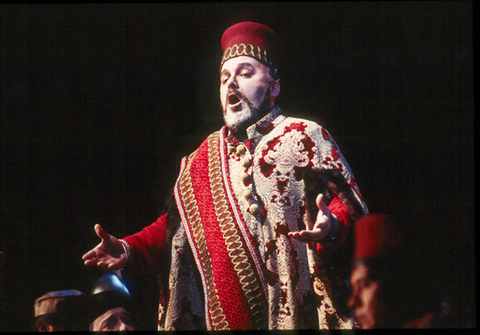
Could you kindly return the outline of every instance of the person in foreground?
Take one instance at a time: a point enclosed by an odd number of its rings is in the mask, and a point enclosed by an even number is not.
[[[85,265],[124,270],[125,274],[159,273],[162,283],[158,325],[159,330],[322,329],[355,328],[355,320],[345,304],[349,294],[345,281],[349,274],[352,247],[351,228],[357,218],[368,211],[349,165],[333,138],[326,129],[312,121],[284,115],[276,101],[280,93],[281,40],[271,28],[257,22],[239,22],[225,30],[221,40],[223,56],[220,62],[220,99],[225,126],[208,136],[198,149],[182,159],[178,178],[164,214],[156,221],[135,234],[119,239],[108,233],[98,224],[93,227],[102,241],[83,256]]]
[[[68,290],[51,291],[37,298],[34,303],[34,309],[35,331],[40,332],[75,331],[84,331],[88,330],[88,318],[86,317],[88,309],[88,299],[86,294],[80,291],[72,289],[66,289]]]
[[[352,292],[347,304],[353,309],[361,329],[452,328],[472,328],[471,316],[466,305],[452,299],[446,299],[427,292],[433,283],[427,278],[431,275],[422,270],[421,266],[424,255],[418,252],[418,242],[410,231],[399,224],[403,221],[398,215],[375,214],[367,214],[358,219],[355,225],[355,242],[354,261],[350,279]]]
[[[97,279],[90,296],[90,316],[91,322],[89,328],[92,331],[132,331],[136,330],[134,324],[131,313],[133,309],[133,305],[130,292],[122,280],[119,271],[102,274],[104,275]]]

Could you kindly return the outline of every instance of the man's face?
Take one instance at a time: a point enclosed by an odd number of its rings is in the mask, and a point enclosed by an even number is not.
[[[381,304],[379,300],[379,292],[378,292],[380,285],[379,281],[371,279],[371,268],[365,265],[358,265],[352,271],[350,281],[352,288],[352,294],[348,301],[348,306],[354,310],[356,318],[362,329],[369,329],[378,328],[381,323]]]
[[[232,131],[236,132],[240,129],[244,129],[256,122],[262,117],[267,114],[274,104],[274,98],[279,94],[279,83],[273,84],[268,74],[269,68],[260,62],[250,57],[244,56],[240,56],[229,60],[224,63],[221,69],[220,76],[220,97],[222,110],[225,123]]]
[[[90,330],[93,331],[135,331],[131,318],[130,313],[126,311],[124,307],[118,307],[109,310],[104,313],[95,319],[91,325]]]

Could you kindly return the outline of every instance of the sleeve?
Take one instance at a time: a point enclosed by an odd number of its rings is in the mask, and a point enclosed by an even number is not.
[[[367,213],[368,211],[353,174],[344,156],[334,140],[325,128],[318,126],[319,135],[315,136],[318,156],[318,165],[316,168],[321,170],[323,178],[331,197],[328,207],[332,215],[332,229],[326,240],[318,244],[317,249],[322,249],[328,247],[341,247],[346,243],[348,235],[355,218]]]
[[[154,222],[140,231],[123,239],[129,245],[131,254],[124,272],[128,274],[153,274],[161,272],[162,260],[165,252],[166,238],[166,226],[168,213],[165,213]]]
[[[328,207],[332,215],[332,229],[328,237],[322,243],[318,243],[317,251],[331,246],[337,247],[341,247],[345,243],[351,224],[352,220],[352,216],[349,211],[346,205],[336,196],[334,196]]]
[[[331,179],[326,182],[330,189],[331,189],[330,185],[336,184],[336,190],[331,190],[337,195],[341,192],[347,195],[349,199],[357,209],[356,211],[359,215],[368,213],[368,209],[358,186],[356,180],[348,163],[340,149],[333,138],[324,127],[319,126],[319,134],[315,136],[316,140],[318,159],[318,168],[324,171],[325,177]],[[341,181],[337,178],[333,176],[336,174],[343,176]],[[344,204],[346,199],[342,197]],[[347,206],[348,208],[353,206]]]

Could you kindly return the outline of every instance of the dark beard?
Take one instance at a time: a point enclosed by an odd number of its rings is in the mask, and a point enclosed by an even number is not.
[[[244,120],[233,125],[230,125],[229,128],[234,134],[241,134],[246,132],[246,129],[257,122],[266,115],[267,115],[270,110],[270,97],[271,89],[269,86],[264,93],[260,104],[256,108],[251,102],[251,101],[240,92],[235,90],[231,90],[226,94],[234,93],[239,96],[239,98],[247,104],[251,112],[250,117]]]

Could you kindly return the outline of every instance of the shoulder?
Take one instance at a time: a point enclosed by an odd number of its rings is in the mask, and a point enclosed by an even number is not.
[[[331,139],[330,135],[326,128],[325,128],[317,122],[313,120],[302,118],[289,116],[285,116],[285,118],[279,125],[279,127],[283,133],[294,130],[299,131],[313,138],[327,140]]]
[[[315,127],[313,128],[322,127],[316,121],[304,118],[297,117],[286,115],[284,115],[285,118],[283,123],[287,124],[291,124],[300,123],[307,125],[310,127]]]

